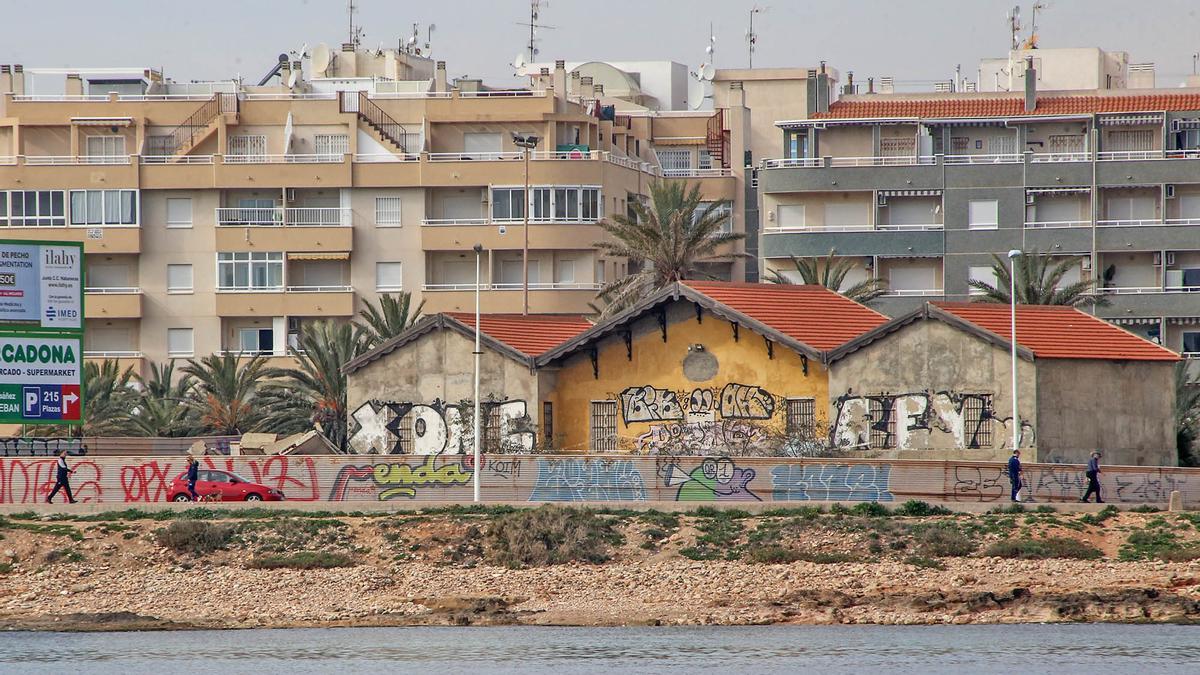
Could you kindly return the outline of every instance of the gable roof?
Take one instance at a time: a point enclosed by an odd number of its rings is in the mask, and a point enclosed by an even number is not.
[[[667,287],[620,313],[544,353],[537,360],[537,365],[544,365],[570,354],[587,344],[626,327],[660,305],[683,299],[693,302],[725,320],[742,325],[813,360],[824,362],[827,350],[887,321],[887,317],[821,286],[701,281],[683,281]]]
[[[551,347],[590,327],[591,323],[581,315],[528,315],[480,314],[480,339],[482,344],[497,352],[532,368],[536,357]],[[348,375],[434,330],[451,330],[470,339],[474,340],[474,313],[440,313],[422,317],[405,331],[345,364],[341,370]]]
[[[1200,93],[1183,93],[1174,92],[1136,95],[1081,95],[1039,96],[1035,111],[1025,112],[1023,96],[908,98],[896,98],[885,95],[867,96],[854,100],[841,100],[831,103],[828,112],[811,114],[812,119],[924,118],[999,117],[1014,117],[1055,115],[1183,111],[1200,111]]]

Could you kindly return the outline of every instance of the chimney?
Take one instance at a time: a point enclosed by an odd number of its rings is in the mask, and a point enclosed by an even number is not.
[[[537,88],[544,89],[548,86],[552,86],[550,76],[550,69],[547,67],[541,67],[537,81]]]
[[[1033,63],[1033,58],[1029,57],[1026,61],[1025,76],[1025,90],[1024,109],[1026,113],[1031,113],[1036,110],[1037,102],[1037,73]]]
[[[867,94],[875,94],[874,85],[874,78],[869,76],[868,81],[868,87]]]
[[[446,62],[438,60],[435,65],[434,92],[444,92],[448,91],[447,83]]]
[[[11,93],[12,89],[13,80],[11,72],[11,65],[4,64],[0,66],[0,94]]]
[[[555,60],[553,79],[553,87],[557,98],[564,100],[567,94],[566,81],[565,60]]]
[[[604,94],[604,84],[593,84],[593,97],[597,100],[603,99]]]
[[[853,71],[848,71],[847,76],[847,82],[844,89],[844,94],[851,95],[856,93],[854,89],[854,76]]]
[[[12,79],[13,83],[12,90],[14,95],[20,96],[25,95],[26,91],[25,82],[25,76],[22,64],[15,64],[13,67],[13,72]]]
[[[79,73],[69,73],[66,75],[65,88],[65,94],[68,96],[82,96],[84,92],[83,89],[83,82]]]
[[[826,68],[825,62],[822,61],[815,78],[815,85],[812,86],[812,93],[809,93],[810,113],[825,113],[829,111],[829,107],[831,94],[830,87],[830,80]]]
[[[581,74],[577,71],[572,71],[570,75],[569,93],[577,96],[581,95]]]

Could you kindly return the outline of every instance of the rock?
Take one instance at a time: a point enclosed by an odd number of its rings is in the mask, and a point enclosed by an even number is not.
[[[72,593],[82,593],[90,591],[95,588],[95,584],[85,583],[81,583],[70,586],[68,590]]]

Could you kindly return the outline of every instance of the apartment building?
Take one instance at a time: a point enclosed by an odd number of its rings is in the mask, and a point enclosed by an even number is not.
[[[305,321],[349,317],[383,293],[408,290],[432,312],[474,309],[475,244],[483,245],[483,309],[493,314],[523,311],[523,226],[528,209],[529,313],[585,313],[602,283],[627,273],[627,261],[603,257],[592,245],[604,235],[596,223],[607,215],[628,212],[631,200],[643,199],[652,180],[698,180],[707,199],[730,199],[736,192],[729,166],[728,134],[718,133],[715,159],[700,160],[714,112],[675,121],[618,114],[600,87],[582,77],[569,78],[562,63],[543,70],[530,89],[494,90],[472,80],[448,81],[444,64],[399,50],[367,51],[348,44],[338,51],[318,46],[303,62],[285,57],[260,86],[231,81],[176,83],[152,69],[129,72],[108,69],[57,71],[0,66],[0,238],[84,241],[86,253],[86,357],[119,359],[141,371],[147,362],[225,352],[270,355],[280,364]],[[655,137],[676,149],[669,136],[701,137],[687,147],[691,169],[660,166]],[[724,279],[745,272],[741,258],[713,272]],[[531,152],[514,145],[513,134],[541,139]]]
[[[849,94],[803,118],[778,121],[783,143],[779,159],[766,159],[759,172],[764,227],[760,245],[764,270],[794,270],[790,257],[825,256],[831,249],[857,260],[851,277],[887,279],[890,291],[873,305],[892,315],[913,309],[928,299],[969,300],[969,279],[992,280],[992,256],[1015,248],[1080,259],[1062,283],[1091,279],[1109,303],[1088,310],[1181,353],[1200,356],[1200,88],[1039,91],[1035,64],[1027,60],[1022,91],[1011,93]]]

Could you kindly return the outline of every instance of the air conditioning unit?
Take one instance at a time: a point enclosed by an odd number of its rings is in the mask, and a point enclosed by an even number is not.
[[[298,317],[288,317],[288,333],[294,333],[299,332],[301,328],[301,319]]]
[[[888,203],[888,197],[884,194],[880,193],[877,197],[877,205],[880,207],[886,207]]]
[[[285,188],[285,197],[286,201],[291,202],[295,200],[296,196],[295,188]]]
[[[1166,266],[1175,266],[1175,252],[1167,252],[1166,257]]]
[[[1173,184],[1166,184],[1165,187],[1165,199],[1171,199],[1175,198],[1176,194],[1175,185]]]
[[[1034,205],[1036,200],[1036,194],[1031,192],[1026,194],[1026,205]]]
[[[1157,267],[1162,265],[1162,260],[1161,253],[1157,252],[1153,252],[1153,265]]]

